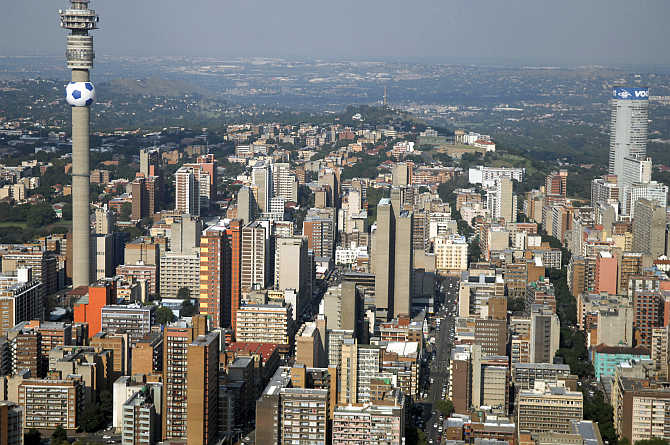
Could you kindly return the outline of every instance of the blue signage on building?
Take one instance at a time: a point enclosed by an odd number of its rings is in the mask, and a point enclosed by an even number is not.
[[[613,98],[621,100],[648,100],[649,96],[649,92],[648,88],[636,88],[618,87],[614,87],[613,90]]]

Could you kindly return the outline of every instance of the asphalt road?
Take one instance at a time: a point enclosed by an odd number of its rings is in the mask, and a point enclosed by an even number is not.
[[[456,278],[447,278],[443,280],[444,288],[444,303],[440,310],[439,316],[441,320],[439,328],[435,333],[436,341],[435,345],[436,355],[431,364],[430,371],[430,377],[434,380],[430,387],[428,398],[431,406],[436,402],[444,399],[443,394],[444,388],[447,388],[446,392],[448,395],[449,367],[454,327],[454,313],[458,295],[458,284],[459,280]],[[438,444],[441,433],[439,427],[443,421],[440,414],[433,409],[431,409],[429,418],[426,422],[424,428],[429,444]]]

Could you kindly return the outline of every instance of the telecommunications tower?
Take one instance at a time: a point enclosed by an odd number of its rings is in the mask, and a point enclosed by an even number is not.
[[[91,281],[90,272],[90,243],[89,186],[90,182],[89,157],[89,134],[90,106],[95,98],[95,90],[89,76],[89,71],[93,66],[94,55],[93,46],[93,37],[87,33],[96,28],[99,19],[94,10],[89,9],[89,0],[70,0],[70,9],[59,10],[60,26],[70,31],[67,40],[66,58],[68,68],[72,70],[71,81],[66,88],[66,100],[72,108],[72,190],[73,224],[72,235],[73,288],[89,285]]]

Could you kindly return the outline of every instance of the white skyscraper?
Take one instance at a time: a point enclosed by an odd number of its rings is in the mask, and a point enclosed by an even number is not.
[[[620,182],[624,176],[624,159],[628,157],[639,159],[644,159],[646,155],[646,147],[648,132],[648,88],[641,88],[615,87],[613,90],[610,131],[609,173],[617,175]]]
[[[198,178],[198,173],[191,167],[181,167],[175,174],[175,210],[179,212],[196,216],[200,216],[200,188]]]
[[[256,187],[257,193],[256,200],[261,213],[265,213],[270,211],[271,200],[274,195],[272,173],[272,165],[268,162],[264,161],[260,161],[252,168],[252,185]]]

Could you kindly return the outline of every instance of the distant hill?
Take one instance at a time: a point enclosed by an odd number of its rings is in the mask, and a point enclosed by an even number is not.
[[[186,94],[203,96],[208,94],[207,90],[201,87],[179,80],[164,79],[156,77],[151,77],[144,79],[131,79],[123,78],[115,79],[95,86],[102,91],[108,90],[120,95],[139,96],[181,97]]]

